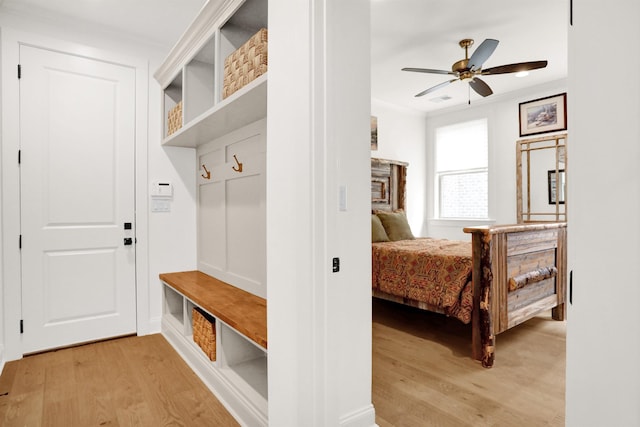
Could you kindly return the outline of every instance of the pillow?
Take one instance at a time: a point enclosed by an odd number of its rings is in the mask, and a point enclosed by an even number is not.
[[[394,212],[378,212],[376,213],[383,225],[388,237],[391,241],[404,240],[410,240],[415,239],[408,224],[405,212],[402,209]]]
[[[372,242],[388,242],[389,238],[386,232],[380,219],[376,214],[371,214],[371,228]]]

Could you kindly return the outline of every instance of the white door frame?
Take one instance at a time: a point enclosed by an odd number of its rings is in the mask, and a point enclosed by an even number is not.
[[[136,248],[136,302],[137,332],[142,335],[150,332],[153,328],[149,320],[148,239],[148,187],[147,182],[148,106],[149,65],[147,60],[115,53],[6,28],[1,28],[2,74],[1,88],[2,98],[2,261],[3,271],[0,289],[4,291],[2,312],[4,317],[4,360],[14,360],[22,357],[22,342],[19,327],[21,316],[21,287],[20,254],[18,243],[20,224],[20,192],[19,169],[17,160],[19,143],[19,86],[17,76],[20,44],[74,54],[135,68],[136,124],[135,170]]]

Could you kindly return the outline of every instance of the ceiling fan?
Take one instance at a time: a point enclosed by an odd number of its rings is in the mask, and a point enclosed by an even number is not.
[[[451,71],[443,70],[419,68],[402,68],[403,71],[438,74],[452,75],[456,78],[444,82],[423,91],[414,96],[419,97],[445,87],[458,80],[469,83],[469,86],[480,95],[484,97],[491,95],[493,91],[479,76],[513,73],[517,72],[533,70],[543,68],[547,66],[547,60],[540,61],[524,62],[505,65],[482,69],[482,65],[489,58],[496,48],[500,41],[493,39],[485,39],[476,49],[470,57],[468,55],[468,48],[474,44],[474,39],[464,39],[459,42],[460,47],[465,50],[465,58],[454,63],[451,68]]]

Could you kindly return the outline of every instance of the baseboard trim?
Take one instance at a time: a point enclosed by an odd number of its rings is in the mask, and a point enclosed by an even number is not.
[[[142,325],[138,325],[137,335],[141,336],[155,334],[161,332],[161,317],[155,317],[150,319],[147,323]]]
[[[4,350],[4,346],[0,346],[0,374],[2,374],[5,363]]]
[[[342,427],[377,427],[377,424],[375,422],[375,411],[373,406],[374,405],[370,404],[357,410],[340,417],[340,421],[339,425]]]

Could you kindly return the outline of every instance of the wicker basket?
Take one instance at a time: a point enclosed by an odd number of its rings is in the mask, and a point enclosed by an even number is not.
[[[198,345],[209,358],[212,362],[216,360],[216,347],[215,324],[215,319],[204,311],[196,307],[192,309],[193,341]]]
[[[168,112],[167,131],[167,136],[171,135],[182,127],[182,101],[180,101]]]
[[[222,95],[223,99],[227,97],[243,87],[267,71],[267,63],[268,59],[267,50],[267,29],[262,28],[243,45],[225,59],[224,66],[223,92]]]

